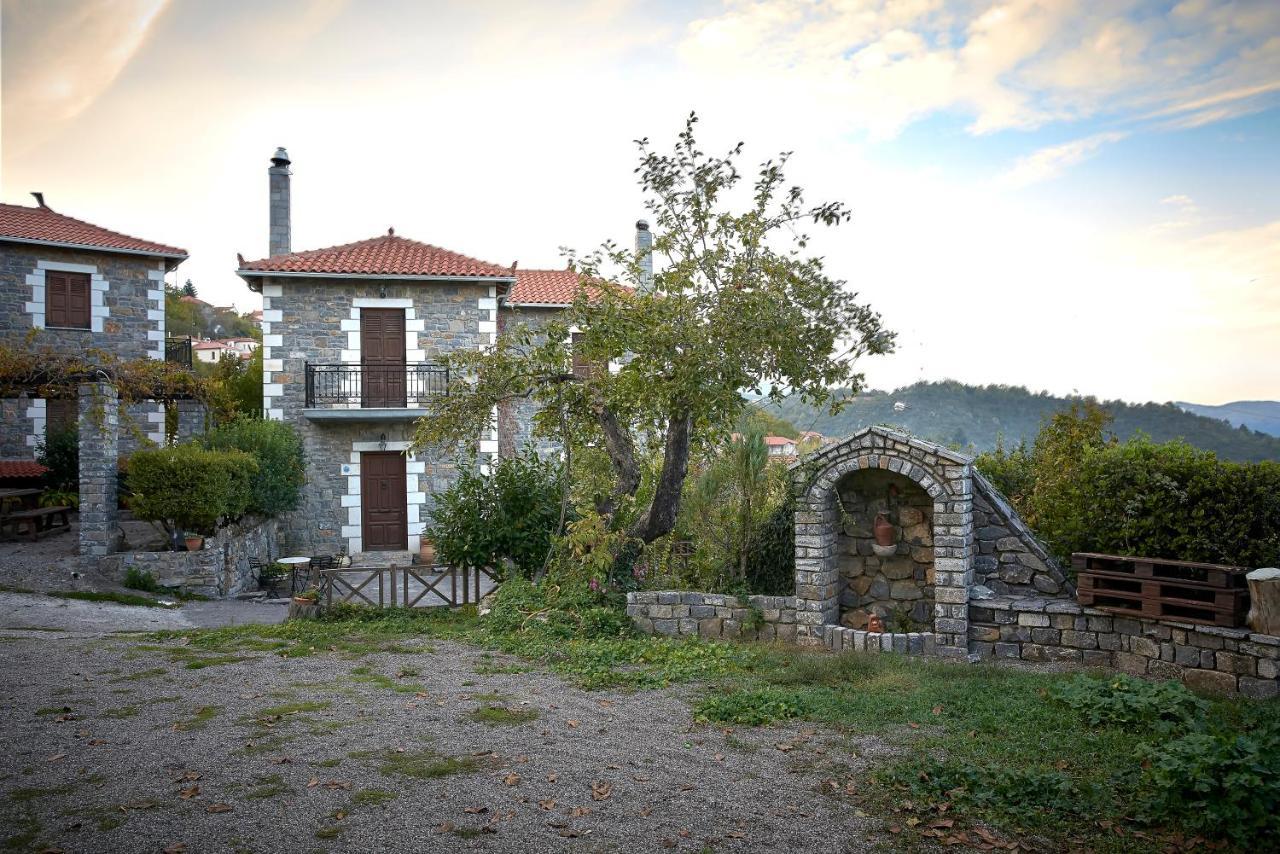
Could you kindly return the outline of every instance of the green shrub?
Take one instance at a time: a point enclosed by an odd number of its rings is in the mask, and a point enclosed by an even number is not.
[[[1069,816],[1093,816],[1111,793],[1101,785],[1075,780],[1069,773],[1056,769],[977,764],[952,760],[927,759],[920,763],[908,762],[892,766],[877,776],[883,781],[910,792],[916,798],[980,809],[1002,817],[1024,820],[1028,812],[1043,811]]]
[[[792,595],[795,591],[794,498],[789,490],[781,502],[757,528],[753,540],[753,548],[748,557],[746,580],[749,592],[764,595]]]
[[[760,688],[747,690],[738,690],[727,694],[707,696],[696,705],[694,712],[695,720],[706,723],[728,723],[751,726],[759,726],[806,715],[808,711],[799,693],[777,688]]]
[[[631,623],[619,603],[610,604],[606,597],[581,583],[552,578],[537,586],[520,576],[506,581],[498,590],[485,626],[496,635],[511,635],[523,632],[533,632],[546,636],[567,639],[594,639],[620,637],[631,635]]]
[[[244,514],[252,502],[251,484],[258,471],[258,465],[252,456],[241,451],[219,451],[207,450],[193,443],[166,448],[137,451],[130,460],[130,485],[134,495],[131,504],[134,515],[141,519],[161,522],[168,531],[181,530],[188,533],[213,534],[220,520],[233,520]]]
[[[1215,727],[1207,731],[1190,732],[1170,741],[1142,745],[1138,757],[1145,768],[1139,793],[1141,814],[1147,821],[1177,823],[1191,831],[1215,837],[1224,836],[1243,848],[1260,845],[1280,832],[1280,722],[1273,720],[1241,728]]]
[[[155,578],[149,571],[141,570],[136,567],[128,567],[123,586],[129,589],[139,590],[153,593],[159,590],[159,586]]]
[[[1157,444],[1142,436],[1120,443],[1107,433],[1108,415],[1097,407],[1086,404],[1058,414],[1043,426],[1032,448],[1002,449],[979,456],[975,464],[1009,499],[1032,528],[1061,560],[1073,552],[1088,551],[1211,562],[1254,567],[1280,563],[1280,462],[1240,463],[1221,461],[1214,454],[1178,441]]]
[[[481,567],[502,573],[508,560],[523,577],[531,577],[544,565],[560,515],[562,484],[561,467],[558,462],[540,459],[531,449],[517,456],[498,460],[488,476],[480,475],[474,459],[461,466],[460,476],[449,489],[437,495],[435,508],[427,535],[435,542],[437,553],[442,562],[461,568]]]
[[[239,450],[251,454],[257,462],[258,472],[251,485],[252,495],[249,512],[270,516],[275,516],[297,508],[305,478],[303,446],[297,431],[292,427],[281,422],[241,417],[219,427],[204,436],[204,446],[214,450]]]
[[[79,480],[79,443],[78,426],[72,426],[48,432],[44,441],[37,446],[36,460],[50,470],[43,476],[46,488],[61,492],[78,492]]]
[[[1054,688],[1053,696],[1080,714],[1092,726],[1117,726],[1140,729],[1154,729],[1161,732],[1180,731],[1191,726],[1205,714],[1209,704],[1178,682],[1168,681],[1151,682],[1120,673],[1102,679],[1079,674]]]

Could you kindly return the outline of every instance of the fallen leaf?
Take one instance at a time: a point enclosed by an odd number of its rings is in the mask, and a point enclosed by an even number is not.
[[[680,788],[681,791],[691,791],[697,788],[694,784],[690,784],[686,783],[681,785]]]
[[[52,762],[59,761],[66,757],[67,754],[64,752],[58,752],[48,757],[47,761]]]
[[[333,813],[334,820],[339,821],[343,820],[347,814],[344,810],[339,809]]]
[[[578,720],[571,719],[566,721],[567,726],[570,728],[577,728],[579,724]]]
[[[482,814],[488,812],[488,806],[469,806],[464,809],[464,812],[470,814]]]
[[[283,756],[271,761],[274,763],[272,764],[291,764],[293,761],[289,756]]]
[[[214,803],[205,808],[207,813],[224,813],[233,811],[233,807],[231,805],[224,803]]]
[[[714,756],[715,761],[722,762],[725,758],[724,754],[716,753]]]
[[[308,780],[306,787],[308,789],[316,787],[320,782],[317,778],[313,777]]]
[[[642,817],[647,817],[651,815],[652,811],[652,807],[646,805],[646,806],[641,808],[638,812],[638,815]]]
[[[352,783],[347,781],[343,781],[332,779],[322,784],[322,787],[328,789],[333,790],[335,789],[348,790],[352,789]]]
[[[649,776],[641,774],[634,774],[633,779],[639,782],[647,782],[651,779]]]
[[[181,842],[175,842],[163,849],[163,854],[183,854],[186,850],[185,844]]]
[[[515,786],[519,784],[522,778],[516,773],[513,772],[508,774],[503,778],[503,782],[508,786]]]
[[[582,817],[591,813],[592,809],[589,807],[582,806],[573,808],[570,812],[571,817]]]
[[[936,716],[941,714],[943,710],[941,705],[932,707],[932,714]]]
[[[920,725],[917,723],[913,722],[909,722],[909,727],[913,729],[918,729]]]
[[[142,810],[155,808],[158,804],[156,802],[148,800],[133,800],[120,805],[119,809],[123,812],[130,810]]]
[[[109,744],[109,742],[103,739],[92,739],[87,742],[88,746],[99,746]]]
[[[546,781],[550,783],[554,783],[558,781],[558,772],[553,771],[546,774]]]
[[[888,829],[890,833],[897,834],[901,832],[901,827],[897,825],[891,825]]]
[[[539,800],[538,803],[539,807],[544,810],[551,810],[555,808],[557,802],[553,799],[546,799],[544,800]]]
[[[450,822],[446,821],[437,826],[437,831],[441,833],[447,833],[455,831],[457,826]]]
[[[596,801],[601,801],[610,797],[612,793],[612,786],[610,783],[601,781],[592,781],[591,785],[592,795],[592,799]]]
[[[182,799],[187,800],[196,797],[200,794],[200,789],[198,785],[192,785],[192,786],[182,789],[179,794]]]

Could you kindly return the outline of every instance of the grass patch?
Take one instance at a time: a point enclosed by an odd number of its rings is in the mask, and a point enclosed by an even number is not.
[[[100,717],[118,719],[122,719],[132,717],[138,714],[139,710],[137,706],[130,705],[105,710],[100,713]]]
[[[76,784],[70,783],[64,785],[49,787],[31,787],[17,788],[10,791],[7,796],[10,801],[17,804],[27,804],[47,797],[68,794],[76,790]]]
[[[292,792],[292,788],[285,783],[279,774],[255,776],[254,781],[255,785],[245,792],[244,796],[251,799],[268,799]]]
[[[529,665],[512,663],[499,664],[481,663],[474,668],[474,672],[479,675],[498,675],[517,674],[529,672],[535,669]]]
[[[314,834],[317,839],[324,840],[330,840],[339,838],[343,831],[343,827],[336,825],[331,825],[316,830]]]
[[[298,701],[265,708],[256,713],[255,718],[278,718],[305,712],[321,711],[330,708],[331,704],[329,701]]]
[[[352,669],[350,679],[354,682],[373,685],[388,690],[401,693],[411,693],[426,692],[426,687],[418,682],[404,682],[377,672],[367,667],[357,667]]]
[[[468,774],[481,770],[483,766],[479,758],[470,755],[456,756],[443,755],[429,749],[413,751],[408,750],[354,751],[347,756],[358,759],[374,759],[380,762],[379,772],[387,776],[398,776],[419,779],[432,779],[461,774]]]
[[[337,767],[342,763],[343,759],[342,757],[333,757],[328,759],[315,761],[308,763],[314,767],[327,768]]]
[[[203,729],[207,726],[208,722],[221,715],[223,711],[222,706],[204,706],[197,709],[191,718],[176,722],[174,726],[177,731],[191,731]]]
[[[498,705],[489,705],[475,709],[468,716],[472,721],[490,726],[511,726],[524,724],[535,720],[539,717],[539,713],[536,709],[528,708],[514,708]]]
[[[170,609],[177,607],[173,604],[167,604],[147,597],[134,594],[128,594],[111,591],[106,592],[96,591],[56,591],[47,594],[52,597],[73,600],[96,602],[109,602],[126,606],[147,607]]]
[[[376,806],[384,804],[393,800],[398,797],[398,793],[380,789],[370,788],[356,791],[352,797],[353,804],[364,806]]]

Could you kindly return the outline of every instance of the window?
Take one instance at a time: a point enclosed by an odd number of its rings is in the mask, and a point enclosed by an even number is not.
[[[46,437],[51,436],[63,431],[78,427],[78,400],[74,398],[68,399],[51,399],[46,402]]]
[[[90,294],[90,279],[89,274],[48,270],[45,274],[45,327],[77,328],[89,329],[91,325]]]
[[[593,374],[592,366],[588,360],[584,356],[579,353],[578,346],[584,336],[582,332],[574,332],[571,336],[572,368],[572,374],[578,378],[588,378]]]

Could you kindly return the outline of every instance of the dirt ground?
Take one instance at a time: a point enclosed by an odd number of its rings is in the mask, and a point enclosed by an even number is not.
[[[47,535],[35,542],[11,539],[0,542],[0,586],[38,591],[92,590],[96,591],[123,590],[118,584],[93,570],[85,571],[78,556],[79,515],[72,512],[70,529]],[[120,523],[128,548],[163,547],[163,533],[150,523],[135,520],[127,511],[122,514]]]
[[[296,660],[252,653],[209,660],[175,640],[162,643],[105,632],[103,625],[69,619],[52,631],[33,628],[44,618],[15,619],[11,598],[0,609],[0,629],[0,736],[7,747],[0,759],[0,821],[8,850],[84,852],[365,851],[853,851],[893,849],[877,823],[844,799],[822,793],[824,780],[855,781],[889,749],[881,742],[803,726],[726,730],[692,724],[687,688],[627,694],[583,691],[514,659],[447,642],[419,640],[398,652],[344,658],[334,651]]]

